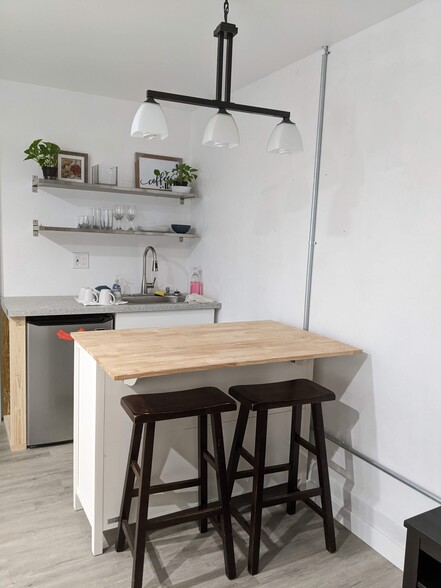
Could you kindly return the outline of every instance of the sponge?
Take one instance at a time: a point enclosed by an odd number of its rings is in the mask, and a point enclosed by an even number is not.
[[[164,297],[166,294],[166,292],[161,290],[155,290],[154,294],[158,296],[160,296]]]

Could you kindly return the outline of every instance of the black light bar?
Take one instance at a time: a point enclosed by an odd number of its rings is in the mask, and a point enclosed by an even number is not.
[[[212,108],[217,110],[224,109],[230,111],[234,111],[286,119],[290,119],[290,113],[291,112],[233,103],[235,102],[208,99],[152,90],[147,90],[146,95],[148,99],[154,99],[197,106]]]

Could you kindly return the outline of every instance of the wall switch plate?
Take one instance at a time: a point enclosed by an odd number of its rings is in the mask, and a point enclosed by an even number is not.
[[[86,252],[74,252],[73,255],[73,269],[89,269],[89,254]]]

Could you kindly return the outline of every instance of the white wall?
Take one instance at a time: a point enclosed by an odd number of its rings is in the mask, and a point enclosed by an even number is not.
[[[438,54],[441,2],[428,0],[330,48],[322,169],[310,329],[362,347],[366,353],[363,357],[317,362],[316,379],[335,390],[339,399],[326,409],[328,431],[365,454],[440,496],[441,492],[441,427],[441,393],[437,370],[441,349],[440,221],[441,217],[441,83]],[[233,100],[291,110],[303,136],[305,151],[299,158],[279,158],[264,153],[272,121],[244,115],[236,117],[241,133],[241,147],[230,152],[204,150],[199,144],[208,114],[193,114],[193,163],[202,169],[200,185],[205,199],[197,205],[205,237],[192,254],[192,262],[203,267],[205,289],[223,302],[221,320],[272,318],[301,326],[321,52],[277,72],[234,94]],[[374,468],[329,444],[336,512],[345,523],[398,566],[402,564],[404,537],[403,519],[437,505]]]
[[[203,198],[194,204],[195,210],[194,216],[205,237],[195,248],[192,255],[192,264],[202,267],[205,291],[222,301],[221,321],[254,319],[271,317],[293,324],[301,323],[306,261],[310,199],[314,151],[317,101],[319,81],[320,56],[314,55],[234,93],[233,101],[293,111],[293,120],[298,120],[306,149],[294,159],[266,153],[268,139],[278,119],[234,113],[240,131],[241,145],[233,150],[206,148],[201,145],[204,128],[212,112],[198,110],[193,114],[192,145],[192,162],[201,172],[198,185]]]
[[[179,244],[178,240],[92,235],[63,236],[54,241],[43,236],[36,238],[32,237],[32,221],[37,218],[41,224],[75,226],[78,214],[87,214],[89,207],[113,207],[114,202],[135,203],[139,214],[136,223],[144,226],[188,221],[190,207],[159,198],[103,195],[85,196],[77,193],[69,195],[40,190],[37,195],[31,192],[31,175],[42,173],[36,162],[24,161],[24,151],[35,137],[58,143],[65,150],[89,153],[89,166],[99,163],[117,164],[119,168],[119,185],[134,186],[134,152],[154,153],[188,158],[190,119],[189,112],[169,108],[166,113],[171,130],[170,137],[162,142],[149,143],[141,139],[132,139],[129,134],[131,121],[139,104],[125,101],[42,87],[4,81],[0,81],[0,165],[2,268],[3,296],[30,295],[62,295],[76,293],[82,285],[112,284],[116,273],[128,282],[133,291],[139,291],[142,271],[142,250],[148,244],[154,245],[159,255],[158,283],[165,285],[174,286],[186,291],[188,287],[187,259],[191,245]],[[72,270],[72,251],[87,251],[90,255],[90,270]]]

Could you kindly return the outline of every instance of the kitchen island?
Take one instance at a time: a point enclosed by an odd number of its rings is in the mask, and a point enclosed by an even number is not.
[[[120,397],[135,393],[163,392],[205,386],[215,386],[225,391],[233,384],[265,382],[304,377],[313,378],[313,359],[358,354],[360,349],[309,332],[272,321],[250,322],[187,326],[189,327],[75,333],[74,446],[74,509],[83,509],[92,527],[92,552],[96,555],[102,553],[104,545],[103,532],[116,526],[118,517],[132,423],[120,407]],[[152,476],[157,484],[194,476],[197,468],[196,419],[180,419],[158,423]],[[271,410],[267,457],[267,464],[287,461],[290,410],[285,409]],[[193,489],[151,496],[150,516],[157,516],[195,505],[198,499]],[[227,412],[223,420],[226,449],[230,448],[236,417]],[[270,484],[283,482],[283,474],[273,474],[265,481]],[[238,492],[248,491],[250,481],[241,479]],[[250,418],[246,439],[252,438],[255,419]]]

